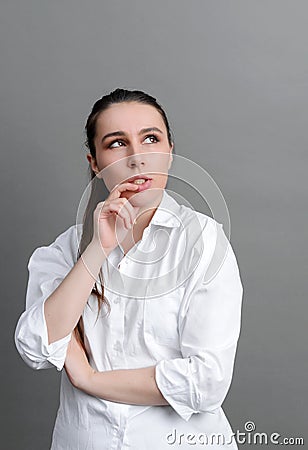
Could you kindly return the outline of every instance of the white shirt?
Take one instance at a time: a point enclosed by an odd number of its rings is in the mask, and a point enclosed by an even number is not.
[[[230,387],[240,329],[243,288],[235,255],[221,224],[210,217],[179,203],[164,190],[161,201],[141,239],[125,256],[120,244],[113,250],[103,264],[104,292],[111,306],[109,317],[104,306],[97,321],[97,298],[91,293],[83,313],[86,347],[89,353],[91,366],[99,371],[148,367],[155,365],[155,375],[157,386],[170,405],[162,406],[130,405],[108,401],[84,393],[71,384],[63,367],[71,334],[49,345],[43,306],[45,301],[61,282],[77,261],[77,253],[82,231],[82,224],[74,225],[58,236],[53,243],[36,249],[30,257],[28,266],[29,274],[25,309],[18,321],[15,332],[15,344],[23,360],[34,369],[57,368],[61,373],[60,403],[54,428],[51,450],[124,450],[161,450],[169,448],[191,449],[192,445],[204,447],[206,436],[222,434],[223,438],[215,437],[211,449],[238,449],[235,440],[230,437],[232,430],[221,406]]]

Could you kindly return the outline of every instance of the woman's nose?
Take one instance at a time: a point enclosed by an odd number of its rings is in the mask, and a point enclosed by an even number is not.
[[[146,154],[142,153],[142,150],[138,144],[135,144],[130,146],[130,149],[128,157],[128,164],[130,167],[132,166],[144,164],[145,155]]]
[[[129,156],[128,157],[128,163],[129,167],[142,166],[143,166],[145,162],[144,159],[144,154],[143,154],[135,153],[137,154],[133,154]]]

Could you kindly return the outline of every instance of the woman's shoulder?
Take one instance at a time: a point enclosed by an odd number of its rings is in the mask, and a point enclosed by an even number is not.
[[[197,258],[200,262],[199,266],[203,284],[207,284],[216,277],[222,267],[227,267],[238,271],[237,264],[237,260],[228,235],[223,223],[208,215],[181,204],[181,218],[186,227],[188,242],[188,249],[192,249]]]
[[[52,245],[69,245],[78,246],[79,243],[81,238],[82,232],[82,224],[74,224],[56,236]]]
[[[56,236],[51,243],[46,244],[38,247],[34,250],[30,258],[29,263],[34,260],[40,260],[42,261],[46,259],[50,260],[54,257],[55,258],[62,257],[71,265],[76,263],[81,238],[82,234],[82,224],[74,224],[69,227]]]
[[[218,221],[212,217],[189,206],[181,204],[179,207],[179,218],[182,225],[189,233],[196,232],[200,233],[204,236],[208,236],[211,235],[214,239],[217,233],[217,229],[221,229],[223,225]]]

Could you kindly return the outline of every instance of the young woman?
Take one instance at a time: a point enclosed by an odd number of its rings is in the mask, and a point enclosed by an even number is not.
[[[183,449],[208,445],[212,448],[237,448],[229,423],[221,407],[230,387],[240,327],[243,288],[235,255],[220,223],[208,216],[178,203],[165,189],[172,160],[173,142],[166,114],[154,98],[143,92],[117,89],[95,103],[86,123],[88,159],[91,176],[91,193],[82,224],[74,225],[58,236],[51,245],[38,248],[32,254],[28,264],[29,274],[25,310],[19,319],[15,333],[15,342],[20,355],[29,366],[35,369],[55,367],[62,372],[60,404],[54,429],[51,450],[165,449],[170,447]],[[101,190],[104,183],[110,194],[103,202]]]

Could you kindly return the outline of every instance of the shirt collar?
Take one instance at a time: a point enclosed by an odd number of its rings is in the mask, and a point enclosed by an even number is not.
[[[180,211],[181,207],[176,201],[176,200],[167,193],[164,188],[161,201],[156,210],[150,222],[150,224],[158,225],[168,227],[178,227],[181,225],[180,218]]]

